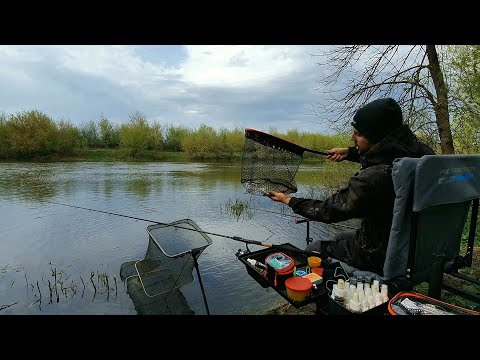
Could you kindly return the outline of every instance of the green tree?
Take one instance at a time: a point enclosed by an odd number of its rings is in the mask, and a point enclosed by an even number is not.
[[[192,131],[182,139],[182,147],[184,150],[187,157],[191,159],[198,159],[219,158],[222,150],[222,141],[221,137],[217,135],[215,129],[205,124],[202,124],[197,131]]]
[[[219,142],[217,146],[217,158],[224,159],[228,159],[233,157],[234,151],[233,143],[229,140],[233,137],[229,135],[231,134],[229,130],[225,128],[223,128],[219,130],[218,134]]]
[[[99,131],[99,140],[102,147],[107,148],[111,148],[119,145],[119,131],[118,127],[114,126],[108,119],[102,116],[98,125]]]
[[[170,151],[182,151],[182,141],[185,136],[189,134],[189,130],[184,127],[176,127],[172,125],[168,125],[166,129],[165,142],[165,150]]]
[[[5,113],[1,111],[0,116],[0,158],[8,158],[9,150],[10,147],[9,142],[7,135],[7,118]]]
[[[57,126],[56,139],[56,152],[61,155],[74,155],[81,146],[81,135],[80,130],[73,125],[67,122],[62,119],[58,122]]]
[[[448,69],[447,76],[449,80],[452,114],[453,114],[452,127],[456,145],[460,152],[465,153],[480,153],[480,45],[457,45],[448,47]]]
[[[242,154],[240,153],[242,153],[245,140],[245,130],[240,128],[236,128],[226,133],[226,141],[229,145],[234,153]]]
[[[148,147],[153,150],[162,150],[164,146],[164,141],[163,137],[162,128],[159,122],[155,121],[154,121],[152,125],[150,126],[149,139],[148,137],[149,142],[149,146]]]
[[[82,125],[80,131],[86,145],[91,148],[97,147],[100,145],[100,141],[99,132],[97,124],[93,121],[91,121],[87,123]]]
[[[136,157],[140,151],[147,149],[148,145],[148,140],[149,136],[150,128],[146,119],[145,115],[137,111],[129,116],[129,123],[122,125],[120,129],[120,144],[122,147],[130,149],[132,157]]]
[[[18,157],[23,158],[28,158],[37,155],[49,155],[55,152],[56,148],[56,125],[52,119],[45,114],[36,110],[17,113],[11,117],[7,123],[6,135],[9,139],[12,152]]]

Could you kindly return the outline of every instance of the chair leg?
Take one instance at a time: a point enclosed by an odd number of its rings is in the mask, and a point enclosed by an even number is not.
[[[428,296],[436,299],[441,300],[441,292],[443,280],[444,259],[443,255],[434,254],[434,262],[432,265],[432,270],[429,283],[428,292]]]

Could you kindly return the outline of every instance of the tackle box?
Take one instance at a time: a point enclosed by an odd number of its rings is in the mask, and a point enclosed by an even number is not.
[[[370,285],[374,282],[372,278],[368,276],[349,277],[343,268],[338,266],[334,273],[338,275],[331,277],[332,283],[327,286],[328,296],[328,314],[335,315],[388,315],[388,301],[385,301],[380,304],[373,307],[365,311],[361,312],[355,312],[347,308],[346,305],[338,301],[334,298],[332,294],[333,290],[333,284],[338,282],[337,281],[341,278],[348,280],[350,284],[355,284],[359,281],[361,281],[365,287],[367,281]],[[390,298],[397,293],[394,290],[392,293],[392,287],[395,289],[395,286],[391,286],[389,282],[385,283],[389,286],[387,292],[388,299],[392,299]],[[343,270],[339,273],[337,273],[338,268],[339,269]],[[379,286],[383,285],[379,281]],[[335,266],[337,264],[332,264]],[[366,279],[371,278],[368,280]]]
[[[329,299],[328,308],[328,314],[331,315],[388,315],[388,301],[363,312],[355,313],[345,308],[343,304],[341,304],[331,297],[331,294],[329,294],[328,299]]]
[[[480,313],[476,311],[464,308],[451,304],[442,301],[419,293],[414,291],[402,291],[395,295],[388,303],[388,310],[391,315],[480,315]]]
[[[291,304],[295,307],[298,308],[311,303],[318,303],[322,301],[327,302],[328,293],[324,281],[321,285],[317,286],[317,290],[312,289],[311,295],[302,301],[294,301],[288,297],[286,289],[283,287],[275,286],[274,282],[266,276],[264,271],[261,267],[254,266],[247,261],[247,259],[252,259],[264,264],[265,262],[265,258],[271,254],[278,252],[281,252],[287,255],[293,259],[297,270],[304,270],[308,265],[308,256],[297,251],[302,251],[293,245],[286,243],[281,245],[281,250],[275,247],[273,248],[268,248],[252,252],[245,253],[237,256],[238,258],[246,267],[248,274],[259,283],[262,287],[266,288],[271,287]]]

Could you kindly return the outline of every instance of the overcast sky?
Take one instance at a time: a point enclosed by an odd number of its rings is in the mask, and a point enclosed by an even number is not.
[[[27,110],[38,110],[46,114],[56,121],[63,119],[79,126],[93,120],[98,122],[103,115],[113,123],[127,122],[130,115],[138,111],[145,115],[148,121],[158,121],[162,124],[193,127],[205,124],[218,128],[253,128],[264,131],[274,128],[282,132],[294,128],[303,131],[331,133],[312,112],[312,107],[321,102],[321,95],[317,90],[322,68],[316,63],[320,60],[309,54],[319,54],[323,46],[252,45],[248,46],[208,45],[179,46],[173,45],[104,46],[100,45],[47,45],[23,46],[1,45],[0,50],[0,110],[8,115]]]

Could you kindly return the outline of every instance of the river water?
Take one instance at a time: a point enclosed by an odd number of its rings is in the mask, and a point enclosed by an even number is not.
[[[175,163],[171,162],[139,163],[120,163],[59,162],[55,163],[0,163],[0,315],[9,314],[175,314],[178,309],[159,297],[144,296],[134,301],[127,285],[120,276],[121,266],[144,258],[149,245],[148,222],[136,218],[167,223],[189,218],[203,231],[276,244],[289,243],[303,249],[306,244],[306,224],[296,224],[294,217],[288,208],[265,197],[247,193],[240,181],[240,164],[212,163]],[[174,296],[183,305],[181,313],[206,314],[227,315],[257,314],[286,301],[271,288],[262,288],[247,272],[245,267],[235,255],[238,249],[246,249],[245,243],[218,236],[210,236],[212,242],[197,259],[203,287],[204,299],[197,273],[192,271],[192,281],[184,284]],[[311,223],[311,238],[331,237],[338,228],[320,223]],[[323,169],[319,166],[302,166],[300,172],[305,179]],[[231,210],[234,203],[248,204],[248,210],[235,215]],[[299,182],[299,195],[308,194],[308,184]],[[137,302],[145,300],[162,306],[141,307]],[[265,249],[257,245],[248,245],[251,251]],[[71,207],[82,207],[107,212],[103,213]]]

